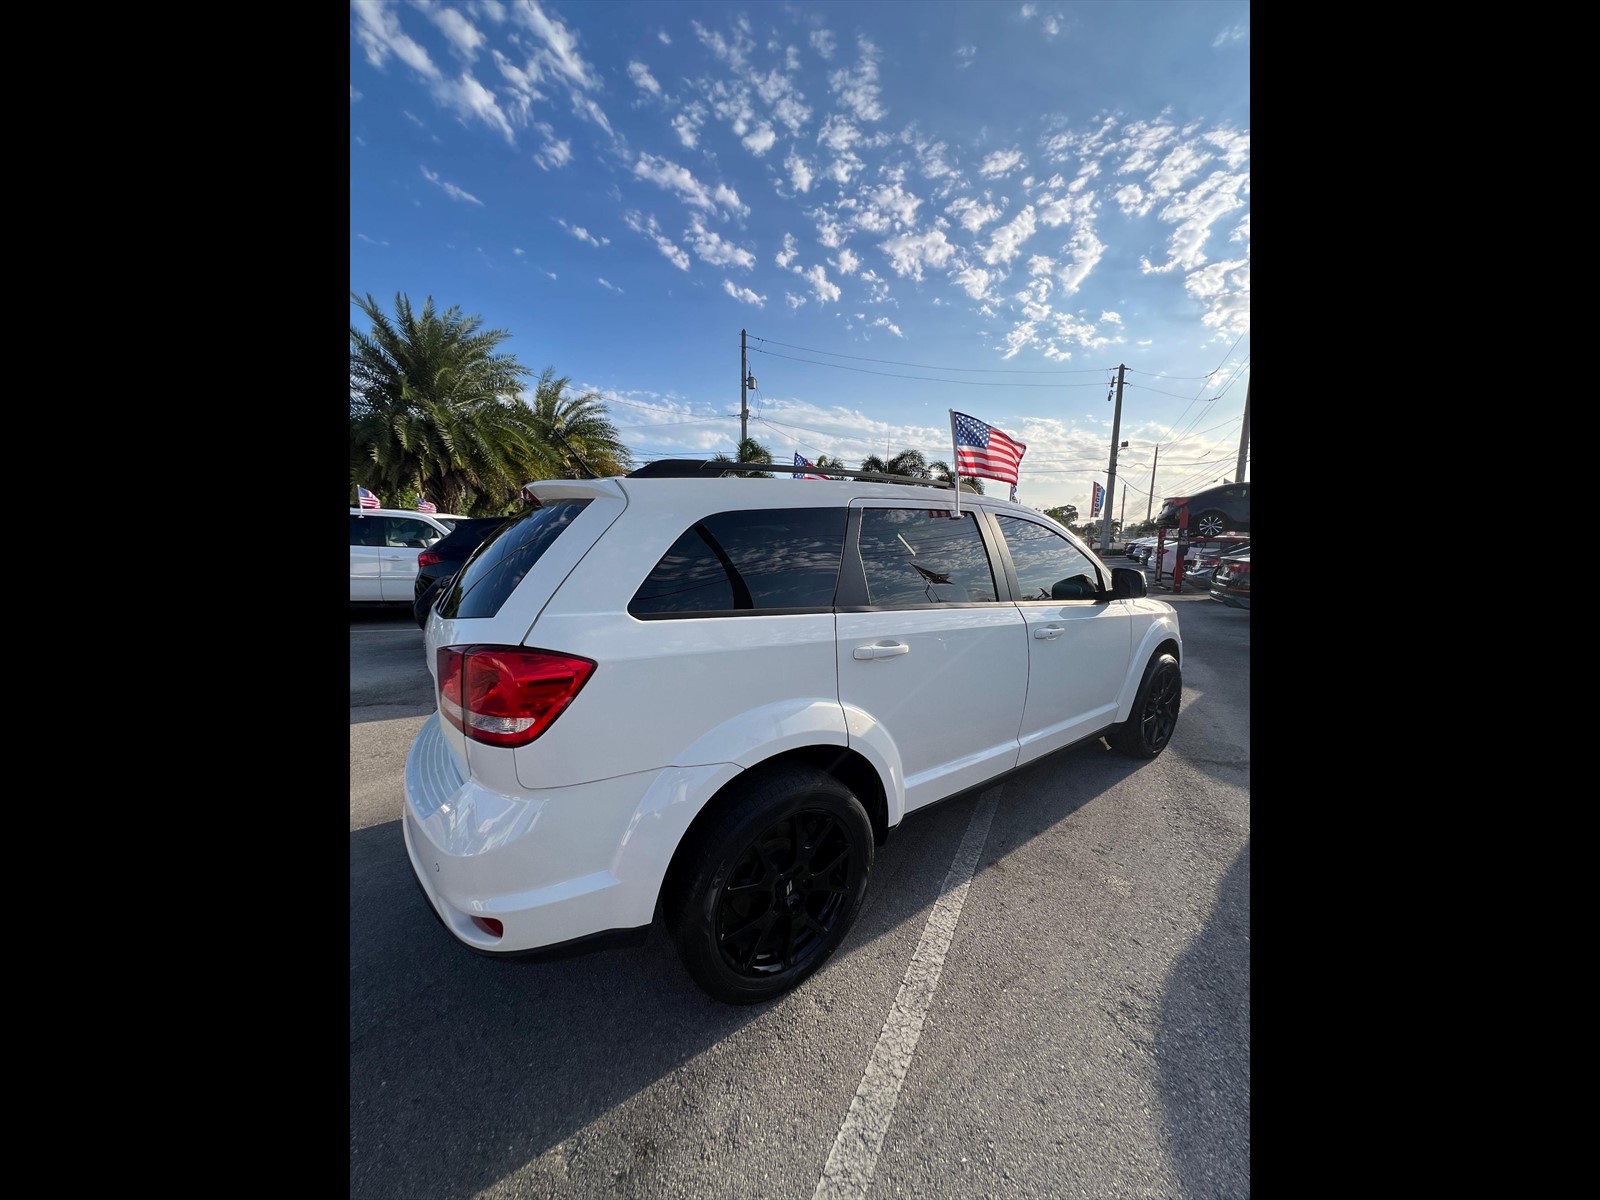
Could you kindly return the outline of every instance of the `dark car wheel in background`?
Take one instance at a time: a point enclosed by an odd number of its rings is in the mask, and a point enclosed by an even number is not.
[[[1226,519],[1223,513],[1213,511],[1200,514],[1195,520],[1193,532],[1202,538],[1214,538],[1226,531]]]

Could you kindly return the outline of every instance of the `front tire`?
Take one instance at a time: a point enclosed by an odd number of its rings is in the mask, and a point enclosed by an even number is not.
[[[1170,653],[1161,653],[1152,657],[1139,686],[1128,719],[1112,728],[1106,735],[1108,743],[1119,752],[1135,757],[1149,759],[1158,756],[1170,741],[1176,723],[1181,697],[1181,671],[1176,657]]]
[[[843,783],[812,767],[789,766],[744,778],[718,801],[720,807],[692,849],[668,919],[686,968],[699,986],[714,998],[734,1005],[763,1001],[787,991],[819,968],[844,938],[859,912],[875,850],[871,823],[861,803]]]

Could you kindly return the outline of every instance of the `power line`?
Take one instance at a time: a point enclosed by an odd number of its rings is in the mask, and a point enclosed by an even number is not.
[[[756,336],[757,341],[827,356],[892,365],[898,365],[930,370],[976,373],[1080,374],[1097,373],[1106,368],[1064,369],[979,368],[949,367],[847,355],[841,353],[800,346]]]
[[[1042,388],[1058,389],[1064,387],[1098,387],[1100,382],[1078,383],[1032,383],[942,379],[876,371],[866,368],[852,367],[842,363],[831,363],[785,355],[755,347],[749,347],[752,352],[786,360],[879,376],[915,380],[921,382],[932,382],[992,388],[1009,387]],[[1096,374],[1102,369],[1095,369]]]

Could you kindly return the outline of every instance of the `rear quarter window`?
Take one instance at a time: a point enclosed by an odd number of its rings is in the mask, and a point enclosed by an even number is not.
[[[687,529],[661,558],[631,599],[627,611],[636,618],[655,619],[701,615],[831,609],[836,591],[847,517],[843,507],[728,511],[705,518]]]
[[[585,499],[552,502],[529,511],[491,535],[457,577],[438,608],[439,615],[447,619],[492,617],[498,613],[503,604],[547,550],[591,501]]]

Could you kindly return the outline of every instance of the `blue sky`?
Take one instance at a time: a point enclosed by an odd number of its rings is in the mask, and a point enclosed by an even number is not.
[[[824,451],[849,463],[909,447],[951,461],[948,409],[971,414],[1026,442],[1018,499],[1040,508],[1073,502],[1087,520],[1092,482],[1104,484],[1111,439],[1110,380],[1126,364],[1115,516],[1143,520],[1157,445],[1155,500],[1234,476],[1249,375],[1249,4],[1195,1],[794,4],[557,3],[472,0],[460,4],[355,0],[350,9],[351,292],[370,293],[391,313],[396,294],[461,310],[511,334],[503,347],[536,373],[547,366],[602,397],[637,459],[730,452],[739,435],[739,330],[750,332],[750,432],[783,461]]]

